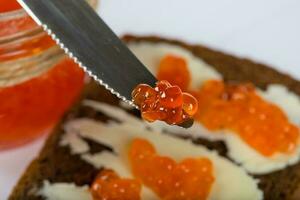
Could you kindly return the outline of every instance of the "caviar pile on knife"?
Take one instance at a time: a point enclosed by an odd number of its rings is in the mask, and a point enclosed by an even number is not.
[[[150,87],[150,86],[145,84],[141,84],[136,87],[132,93],[133,101],[141,110],[142,118],[150,122],[153,122],[157,120],[164,121],[169,124],[180,124],[192,118],[196,114],[198,106],[197,100],[191,95],[187,93],[181,91],[180,87],[172,85],[167,81],[158,81],[155,88]]]
[[[149,121],[162,120],[172,124],[176,124],[180,122],[180,117],[176,118],[167,112],[168,106],[179,105],[182,109],[182,116],[187,113],[187,117],[192,117],[211,131],[212,134],[216,134],[215,130],[231,130],[254,149],[264,156],[271,156],[277,153],[293,153],[299,140],[299,128],[291,123],[285,114],[278,106],[266,101],[258,95],[253,84],[249,83],[226,83],[221,80],[210,80],[205,82],[198,88],[189,89],[192,80],[188,65],[184,58],[173,55],[167,55],[161,59],[156,76],[162,81],[157,84],[165,83],[167,81],[176,87],[180,87],[184,94],[191,93],[195,97],[197,101],[189,95],[189,101],[178,101],[178,104],[170,101],[166,104],[161,103],[161,96],[154,96],[157,94],[151,90],[149,86],[139,85],[133,93],[134,101],[140,106],[143,118]],[[158,112],[160,107],[163,106],[163,112]],[[166,97],[172,97],[173,93],[166,95]],[[158,101],[158,108],[154,103]],[[185,108],[191,108],[189,111]],[[188,102],[188,106],[184,106]]]

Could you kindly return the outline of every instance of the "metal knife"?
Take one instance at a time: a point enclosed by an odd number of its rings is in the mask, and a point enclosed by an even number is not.
[[[89,5],[85,0],[17,0],[28,13],[56,42],[71,58],[91,76],[112,93],[129,104],[136,107],[131,100],[131,92],[139,83],[145,83],[155,87],[156,79],[147,69],[122,42]],[[189,125],[182,125],[185,127],[191,126]]]

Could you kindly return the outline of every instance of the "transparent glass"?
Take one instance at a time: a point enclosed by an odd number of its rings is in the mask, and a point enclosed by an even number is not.
[[[63,51],[59,49],[49,36],[28,16],[24,10],[20,9],[13,11],[0,13],[0,150],[16,147],[29,142],[50,131],[64,113],[77,98],[84,84],[84,72],[70,59],[64,55]],[[88,1],[94,6],[96,6],[97,0]]]

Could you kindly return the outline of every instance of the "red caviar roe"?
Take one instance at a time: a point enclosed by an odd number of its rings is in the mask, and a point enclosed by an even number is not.
[[[187,91],[189,84],[191,80],[190,72],[189,72],[187,64],[184,58],[170,54],[170,55],[165,56],[160,62],[157,74],[157,79],[160,80],[166,80],[172,84],[170,85],[176,85],[180,87],[182,91]]]
[[[266,156],[270,156],[277,152],[286,153],[294,151],[299,139],[299,128],[289,122],[283,111],[277,106],[265,101],[256,94],[253,84],[244,84],[238,85],[226,84],[221,81],[208,81],[200,90],[188,91],[199,101],[199,108],[195,118],[211,130],[232,129],[247,143],[259,152]],[[161,60],[158,70],[157,77],[168,81],[180,85],[182,90],[187,91],[187,87],[190,83],[189,71],[184,59],[176,56],[168,55]],[[187,108],[183,109],[188,113]]]
[[[208,129],[213,130],[229,129],[234,131],[248,144],[262,154],[266,156],[270,156],[277,152],[286,153],[290,153],[294,151],[299,139],[299,128],[289,122],[288,119],[282,110],[278,107],[264,100],[255,92],[255,87],[251,84],[226,84],[221,81],[214,80],[205,83],[198,92],[197,97],[199,104],[199,110],[195,117],[199,121],[205,125]]]
[[[169,124],[179,124],[184,122],[188,120],[197,112],[198,104],[196,99],[191,95],[187,93],[183,93],[178,86],[172,86],[169,82],[165,81],[159,81],[154,89],[150,85],[142,84],[139,85],[133,90],[132,95],[133,101],[140,108],[143,118],[148,121],[151,122],[158,120],[164,121]]]
[[[96,178],[92,184],[91,189],[90,188],[93,198],[93,200],[140,200],[141,184],[138,180],[132,179],[124,179],[119,177],[114,171],[110,170],[102,170]]]
[[[0,149],[9,147],[6,145],[15,146],[30,141],[43,133],[49,132],[68,107],[72,104],[79,94],[84,85],[84,71],[76,65],[71,59],[66,58],[62,60],[55,66],[39,76],[26,81],[22,83],[4,88],[0,87]]]
[[[12,11],[19,9],[21,9],[21,7],[19,3],[15,0],[0,0],[0,13],[2,13]]]
[[[129,152],[129,159],[134,176],[138,179],[145,185],[153,190],[161,199],[166,200],[184,199],[185,200],[202,200],[207,198],[214,180],[213,171],[213,164],[208,158],[188,158],[178,163],[166,156],[160,156],[150,142],[146,140],[137,138],[132,141]]]

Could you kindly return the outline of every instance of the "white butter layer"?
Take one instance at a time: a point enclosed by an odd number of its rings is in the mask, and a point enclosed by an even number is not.
[[[241,168],[235,165],[226,159],[218,155],[216,152],[207,150],[206,148],[201,146],[192,144],[189,140],[184,140],[155,131],[145,129],[145,126],[133,125],[129,123],[115,124],[106,124],[89,119],[79,119],[71,121],[67,125],[68,129],[76,130],[79,135],[110,147],[114,149],[114,153],[106,151],[95,154],[88,154],[90,153],[81,154],[82,159],[98,168],[103,167],[110,168],[114,170],[123,177],[132,177],[128,163],[127,158],[128,147],[132,140],[138,137],[146,139],[152,143],[160,154],[163,155],[169,156],[178,161],[179,161],[188,157],[207,157],[213,162],[215,179],[209,198],[209,199],[216,200],[220,199],[225,200],[235,200],[243,199],[247,200],[262,199],[262,193],[257,186],[257,181],[250,176]],[[142,199],[148,200],[157,199],[149,189],[143,188]],[[102,107],[106,107],[106,110],[111,109],[113,107],[103,104],[94,102]],[[118,110],[109,110],[113,112]]]
[[[89,187],[87,186],[77,186],[73,183],[49,183],[48,181],[44,181],[43,184],[42,188],[39,190],[38,195],[44,196],[46,200],[93,200],[93,199],[89,191]]]
[[[195,123],[191,128],[187,129],[183,129],[176,126],[170,126],[165,124],[161,122],[149,123],[145,123],[141,120],[133,116],[128,114],[123,110],[117,107],[102,103],[88,100],[84,100],[84,105],[92,107],[110,117],[129,124],[134,120],[134,126],[139,127],[151,127],[152,129],[160,132],[165,130],[179,135],[186,135],[190,136],[194,138],[205,138],[211,141],[215,141],[220,140],[224,141],[227,146],[228,150],[228,156],[236,162],[240,164],[249,172],[255,174],[264,174],[268,173],[285,168],[286,166],[294,164],[299,160],[300,150],[300,146],[296,149],[295,153],[290,155],[286,154],[277,154],[271,157],[266,157],[261,154],[255,150],[251,147],[243,140],[236,134],[229,131],[223,130],[225,131],[212,132],[207,129],[199,123]]]
[[[66,134],[64,134],[60,142],[60,145],[63,146],[69,146],[72,154],[77,154],[84,153],[89,151],[89,147],[88,143],[80,138],[77,133],[71,130],[68,130]]]
[[[268,86],[266,91],[264,91],[258,90],[259,94],[266,100],[276,105],[282,109],[288,117],[291,122],[299,126],[300,126],[300,100],[299,96],[292,92],[288,90],[285,86],[277,84],[273,84]]]

